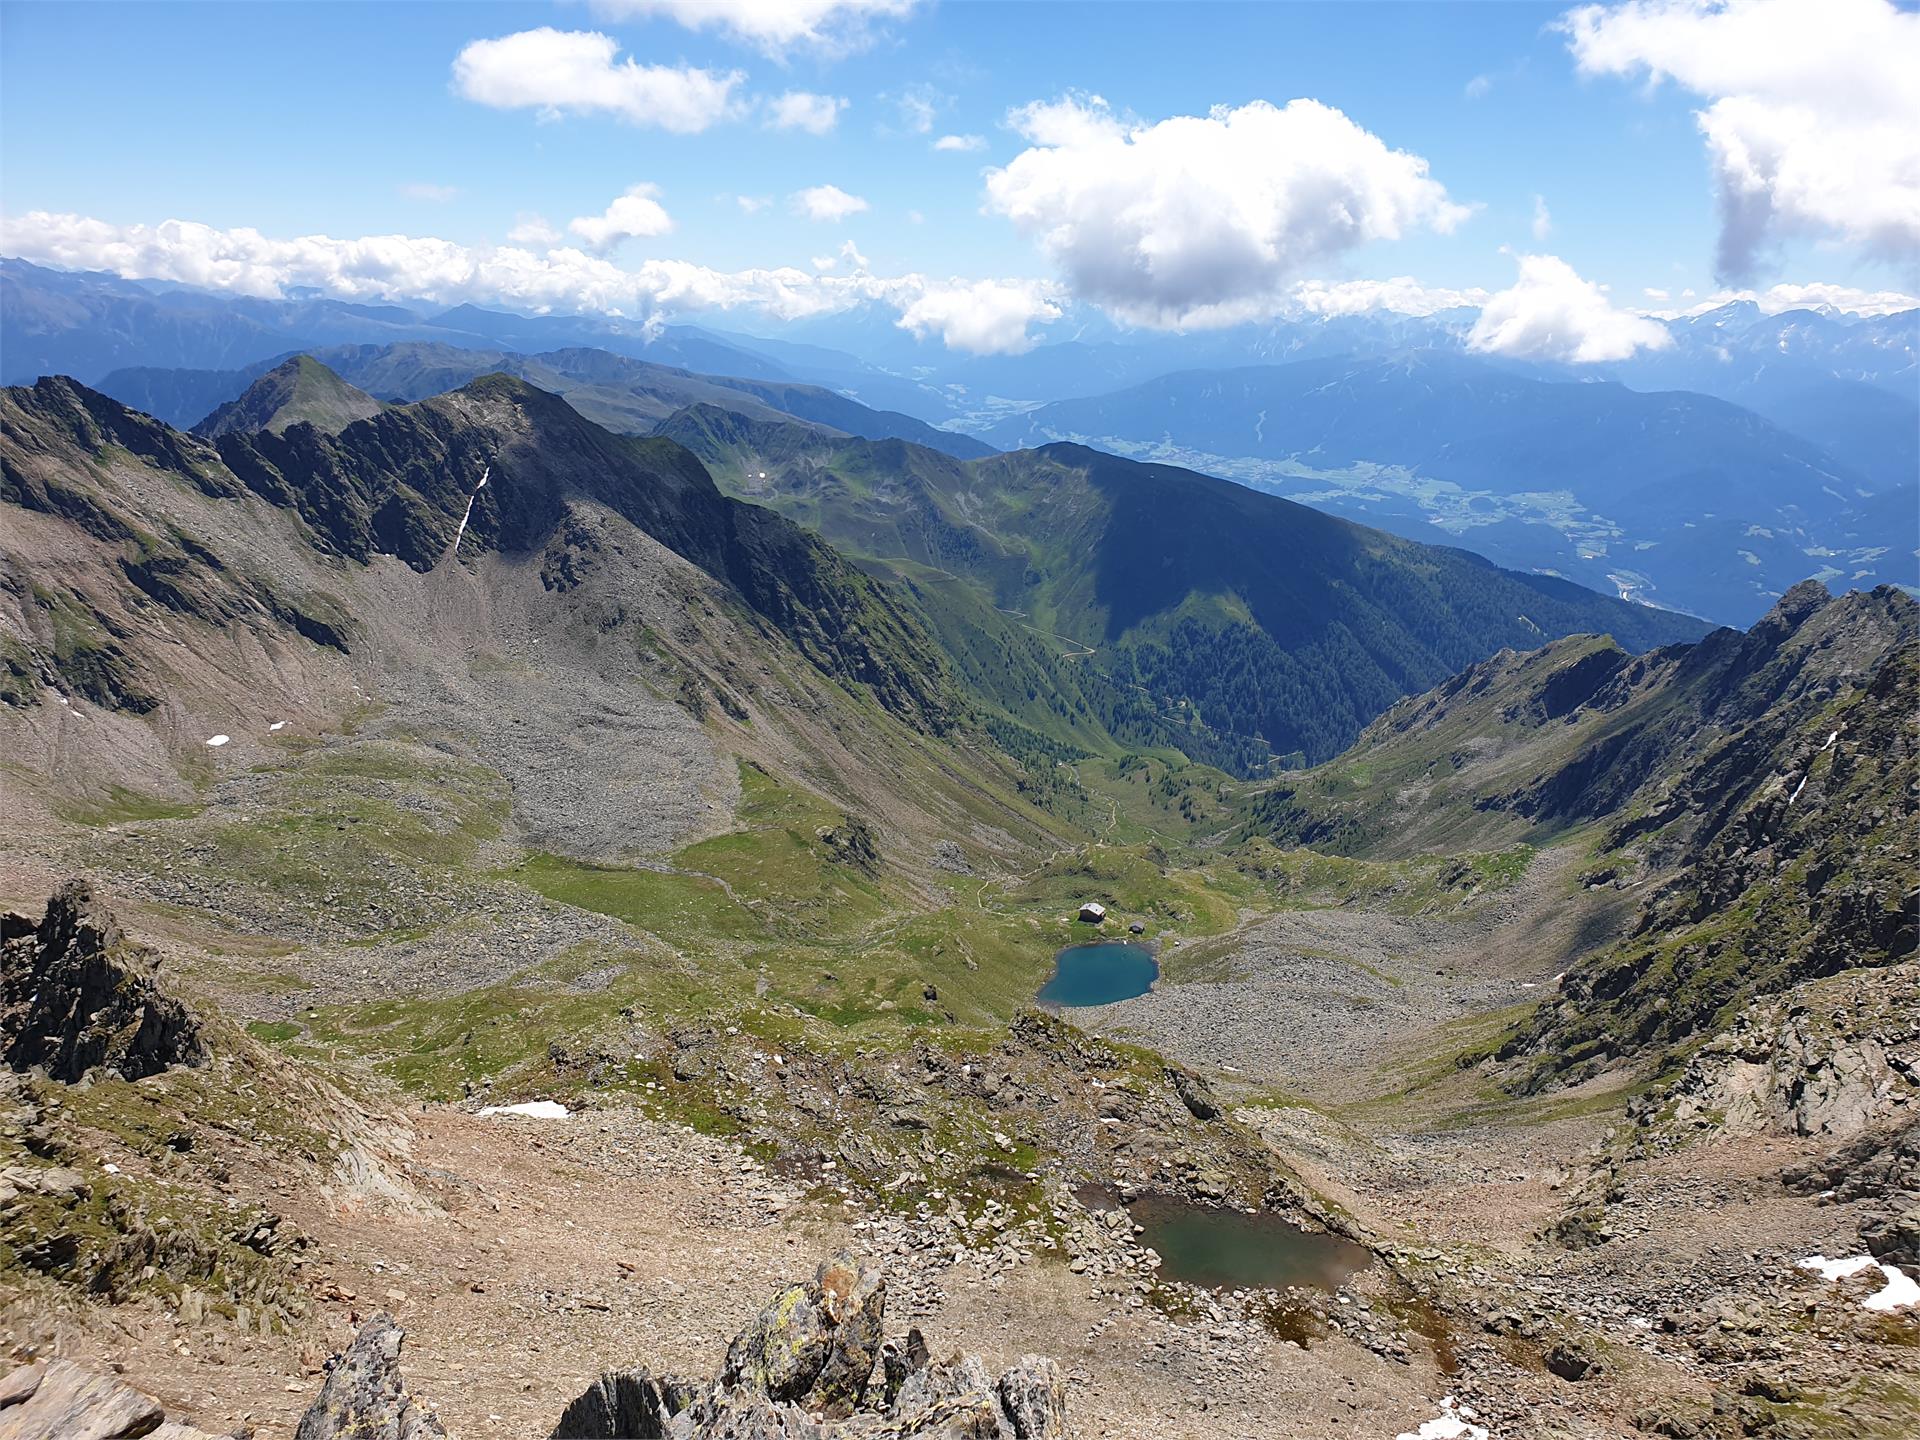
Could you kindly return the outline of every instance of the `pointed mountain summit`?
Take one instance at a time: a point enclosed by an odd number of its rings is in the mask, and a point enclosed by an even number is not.
[[[304,354],[292,357],[253,382],[238,398],[222,405],[193,427],[193,433],[204,438],[266,430],[278,435],[294,424],[306,423],[327,434],[336,434],[351,423],[377,415],[385,408],[382,402],[354,387],[316,359]]]

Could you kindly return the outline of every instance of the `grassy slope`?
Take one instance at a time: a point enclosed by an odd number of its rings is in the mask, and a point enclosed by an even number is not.
[[[1551,635],[1610,630],[1632,648],[1699,634],[1697,622],[1604,598],[1552,580],[1500,572],[1464,552],[1418,545],[1207,477],[1063,445],[963,462],[900,442],[838,442],[699,406],[672,418],[662,429],[703,456],[726,487],[779,509],[857,554],[949,572],[1036,631],[1076,647],[1114,685],[1180,708],[1212,729],[1318,760],[1340,750],[1371,717],[1410,690],[1435,682],[1501,645],[1530,646]],[[1250,768],[1255,757],[1217,746],[1207,757]]]

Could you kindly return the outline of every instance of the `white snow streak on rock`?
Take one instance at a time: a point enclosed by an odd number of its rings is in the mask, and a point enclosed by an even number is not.
[[[487,1106],[477,1112],[480,1116],[501,1115],[514,1115],[538,1119],[566,1119],[570,1113],[562,1103],[548,1100],[541,1100],[502,1106]]]
[[[450,553],[457,555],[457,550],[471,515],[474,502],[479,492],[485,485],[490,474],[490,466],[483,468],[483,474],[470,497],[461,521]]]
[[[270,731],[276,732],[284,727],[288,723],[283,720],[271,723],[269,727]]]
[[[230,737],[224,734],[217,734],[204,741],[205,745],[212,748],[222,747],[230,743]]]

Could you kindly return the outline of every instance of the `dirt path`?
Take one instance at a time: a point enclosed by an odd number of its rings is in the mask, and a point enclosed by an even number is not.
[[[725,1143],[613,1109],[552,1121],[486,1118],[435,1106],[413,1116],[412,1170],[427,1208],[418,1213],[318,1203],[312,1190],[290,1186],[270,1198],[315,1240],[318,1259],[305,1273],[323,1318],[308,1337],[242,1335],[223,1323],[188,1324],[150,1302],[112,1311],[113,1326],[66,1332],[58,1348],[79,1358],[124,1365],[126,1376],[205,1428],[251,1424],[261,1440],[285,1438],[317,1385],[319,1361],[368,1313],[389,1308],[408,1329],[404,1374],[459,1436],[545,1436],[560,1410],[601,1368],[637,1364],[697,1375],[715,1370],[729,1337],[785,1282],[841,1243],[871,1255],[876,1219],[827,1195],[805,1196]],[[881,1257],[904,1291],[936,1294],[917,1320],[938,1352],[964,1345],[997,1370],[1035,1348],[1054,1355],[1071,1377],[1070,1412],[1081,1440],[1164,1436],[1171,1440],[1319,1440],[1329,1433],[1390,1438],[1428,1416],[1444,1380],[1426,1368],[1391,1365],[1352,1345],[1300,1348],[1263,1338],[1251,1358],[1222,1360],[1206,1327],[1175,1322],[1137,1301],[1109,1299],[1059,1261],[1022,1265],[984,1279],[940,1253]]]

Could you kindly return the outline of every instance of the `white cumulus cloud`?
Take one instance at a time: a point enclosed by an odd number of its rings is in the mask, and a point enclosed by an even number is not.
[[[540,255],[520,245],[468,246],[436,237],[389,235],[349,239],[318,235],[276,239],[251,228],[222,229],[187,221],[124,225],[73,214],[37,211],[0,218],[0,252],[54,268],[110,272],[132,279],[163,280],[217,292],[274,299],[306,287],[336,298],[446,305],[472,301],[532,313],[596,313],[645,321],[717,310],[750,310],[776,320],[798,320],[872,302],[889,306],[916,335],[936,335],[951,346],[977,351],[1021,350],[1033,343],[1025,326],[1057,319],[1061,311],[1043,281],[931,279],[922,275],[879,276],[850,243],[831,259],[847,273],[818,274],[794,266],[726,272],[680,260],[655,259],[628,268],[576,246],[555,245]],[[557,240],[549,226],[535,238]]]
[[[819,222],[837,222],[870,209],[869,204],[864,198],[851,194],[830,183],[803,189],[794,193],[790,198],[796,212],[811,220]]]
[[[987,144],[983,136],[975,134],[946,134],[933,141],[933,150],[941,152],[969,153],[983,150]]]
[[[806,48],[830,55],[846,54],[870,43],[877,22],[907,16],[919,0],[591,0],[591,9],[614,20],[662,15],[691,30],[716,30],[779,59],[790,49]]]
[[[1577,363],[1611,362],[1627,359],[1638,349],[1662,349],[1672,343],[1665,326],[1646,316],[1614,307],[1598,285],[1583,278],[1565,261],[1553,255],[1518,255],[1519,277],[1515,286],[1487,297],[1467,342],[1472,350],[1528,359]]]
[[[1824,282],[1776,284],[1764,290],[1723,290],[1697,301],[1692,290],[1683,291],[1680,298],[1692,301],[1684,309],[1649,312],[1669,317],[1698,315],[1736,301],[1749,302],[1768,315],[1796,309],[1830,310],[1864,316],[1884,316],[1920,308],[1920,297],[1898,291],[1865,289]],[[1646,290],[1648,298],[1664,302],[1670,298],[1666,291]]]
[[[1579,70],[1588,75],[1647,76],[1650,84],[1670,80],[1708,102],[1695,115],[1714,169],[1722,218],[1717,261],[1721,275],[1737,280],[1753,274],[1772,241],[1794,235],[1846,241],[1880,257],[1909,261],[1920,242],[1920,33],[1920,15],[1882,0],[1634,0],[1614,6],[1587,4],[1569,12],[1561,22]]]
[[[507,239],[510,245],[545,248],[560,244],[563,238],[562,234],[541,215],[534,212],[521,212],[515,216],[515,224],[507,231]]]
[[[532,108],[545,114],[610,113],[633,124],[660,128],[676,133],[697,133],[739,114],[742,106],[735,93],[746,78],[740,70],[722,72],[685,66],[643,65],[630,58],[618,60],[616,41],[603,33],[539,28],[467,44],[453,62],[454,87],[462,97],[497,109]]]
[[[1024,106],[1009,118],[1030,147],[987,177],[987,206],[1010,220],[1059,266],[1073,292],[1130,322],[1163,327],[1222,325],[1256,317],[1284,303],[1284,285],[1301,267],[1422,226],[1449,232],[1470,212],[1452,201],[1421,157],[1392,149],[1335,108],[1302,98],[1278,108],[1264,101],[1149,124],[1123,121],[1097,96]]]
[[[847,99],[803,91],[793,90],[767,101],[768,125],[776,129],[798,129],[814,135],[826,135],[835,128],[840,112],[848,106]]]
[[[659,202],[660,188],[653,183],[640,183],[631,187],[613,201],[600,216],[581,216],[570,221],[567,229],[593,250],[605,252],[629,239],[654,237],[668,233],[674,228],[672,218]]]
[[[931,285],[905,305],[897,324],[920,338],[936,334],[948,348],[979,354],[1018,354],[1032,348],[1037,341],[1028,328],[1035,323],[1049,323],[1061,317],[1061,306],[1041,282],[981,280],[969,283],[957,281]]]
[[[1460,289],[1425,286],[1412,277],[1402,276],[1385,280],[1303,281],[1294,286],[1290,296],[1297,309],[1328,318],[1381,311],[1422,317],[1449,310],[1478,308],[1488,299],[1488,292],[1480,288]]]

